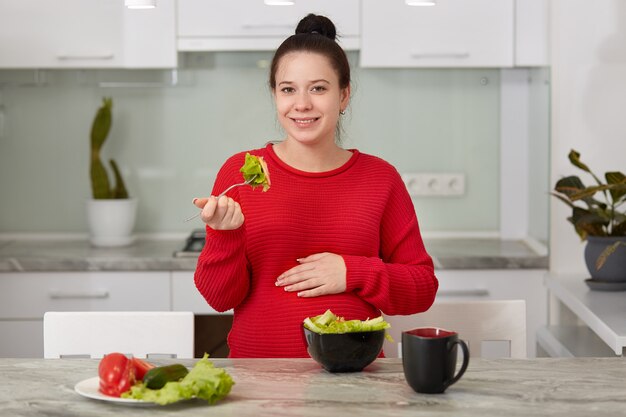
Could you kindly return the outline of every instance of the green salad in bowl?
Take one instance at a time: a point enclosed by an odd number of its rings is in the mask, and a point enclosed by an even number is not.
[[[309,355],[325,369],[330,372],[358,372],[374,361],[381,353],[385,337],[392,340],[386,333],[386,329],[390,327],[389,323],[381,316],[372,319],[362,320],[347,320],[334,314],[329,309],[324,313],[317,316],[304,318],[303,329]]]

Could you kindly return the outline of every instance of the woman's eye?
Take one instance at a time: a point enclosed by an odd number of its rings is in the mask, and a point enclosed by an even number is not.
[[[317,92],[321,92],[326,91],[326,88],[323,86],[314,86],[312,89],[312,91]]]
[[[285,87],[281,89],[281,93],[282,92],[286,94],[292,93],[296,90],[292,87]]]

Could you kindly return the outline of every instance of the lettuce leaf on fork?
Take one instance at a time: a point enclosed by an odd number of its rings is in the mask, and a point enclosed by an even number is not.
[[[257,156],[246,153],[244,165],[241,167],[240,171],[243,175],[245,181],[251,181],[250,184],[253,188],[257,186],[262,186],[265,193],[270,187],[270,179],[267,164],[261,156]]]

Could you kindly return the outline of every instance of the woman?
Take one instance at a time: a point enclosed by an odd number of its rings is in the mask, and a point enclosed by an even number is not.
[[[340,119],[350,101],[350,68],[344,51],[335,41],[335,28],[330,19],[309,14],[299,23],[295,34],[285,40],[277,50],[271,64],[270,83],[279,121],[286,135],[284,140],[249,153],[265,158],[271,179],[271,186],[267,192],[239,186],[219,199],[213,196],[194,200],[207,227],[206,244],[199,258],[195,275],[196,287],[216,311],[234,310],[233,326],[228,338],[231,357],[308,357],[302,327],[304,318],[321,314],[328,309],[345,318],[363,320],[385,314],[412,314],[427,310],[433,302],[438,286],[431,259],[423,245],[413,204],[397,171],[388,163],[376,157],[340,147],[336,139]],[[228,159],[217,174],[213,195],[242,180],[240,171],[245,155],[243,151]]]

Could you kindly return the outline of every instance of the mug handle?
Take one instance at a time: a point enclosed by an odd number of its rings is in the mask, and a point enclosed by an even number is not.
[[[451,348],[456,344],[458,344],[461,346],[463,353],[463,360],[461,368],[458,372],[450,381],[446,383],[446,388],[455,383],[460,379],[465,372],[468,366],[469,362],[469,350],[467,344],[463,340],[459,339],[452,343]]]

